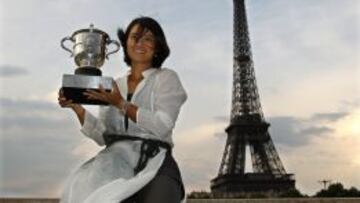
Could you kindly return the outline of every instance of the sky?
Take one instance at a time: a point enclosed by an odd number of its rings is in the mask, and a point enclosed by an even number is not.
[[[232,0],[181,1],[169,0],[105,0],[101,1],[91,0],[0,0],[0,197],[58,197],[61,193],[66,177],[77,167],[103,149],[81,134],[76,116],[68,109],[60,108],[57,103],[57,92],[61,84],[62,74],[72,74],[75,66],[73,59],[60,46],[60,40],[81,28],[86,28],[92,23],[98,28],[108,33],[115,40],[117,27],[125,28],[132,19],[141,16],[150,16],[158,20],[165,32],[171,51],[170,57],[165,61],[164,66],[176,70],[188,94],[188,99],[182,109],[174,131],[174,154],[181,170],[187,192],[202,190],[209,191],[209,181],[217,175],[226,140],[225,128],[229,125],[231,104],[232,74]],[[295,174],[297,188],[303,193],[312,195],[323,187],[318,180],[329,180],[343,183],[346,188],[353,186],[360,189],[360,84],[360,2],[356,0],[247,0],[246,3],[256,78],[265,119],[271,124],[269,131],[286,171]],[[117,77],[124,75],[127,69],[122,52],[110,56],[102,68],[103,75]],[[96,113],[97,107],[85,106],[90,111]],[[251,172],[249,164],[246,169]]]

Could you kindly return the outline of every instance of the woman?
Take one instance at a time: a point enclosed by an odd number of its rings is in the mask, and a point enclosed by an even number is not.
[[[163,30],[154,19],[147,17],[142,17],[132,20],[125,32],[119,29],[118,36],[124,49],[124,60],[130,69],[127,75],[116,80],[113,84],[112,92],[106,92],[100,84],[100,92],[88,90],[84,94],[90,99],[96,99],[109,103],[109,106],[100,106],[98,119],[80,105],[66,99],[60,90],[59,97],[59,104],[63,107],[69,107],[75,112],[82,126],[81,132],[100,145],[107,146],[94,157],[85,163],[70,176],[61,199],[62,203],[108,203],[112,202],[117,203],[179,203],[184,196],[184,190],[180,173],[177,165],[171,153],[173,145],[172,134],[180,109],[187,97],[186,93],[175,71],[160,67],[170,53]]]

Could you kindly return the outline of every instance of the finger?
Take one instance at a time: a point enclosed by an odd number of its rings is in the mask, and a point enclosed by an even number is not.
[[[89,98],[95,98],[100,97],[100,94],[98,92],[91,90],[88,90],[82,94],[86,96]]]
[[[68,100],[67,103],[68,107],[70,105],[74,105],[73,101],[72,100]]]
[[[105,97],[100,93],[99,93],[96,91],[90,90],[83,93],[86,97],[87,96],[88,99],[97,100],[106,101]]]
[[[67,100],[67,98],[63,95],[59,95],[58,98],[58,100]]]
[[[66,101],[67,99],[63,97],[59,97],[58,99],[59,103],[61,101]]]
[[[97,95],[84,93],[84,94],[87,98],[88,99],[98,99],[98,96]]]
[[[107,100],[108,97],[109,99],[110,93],[106,92],[102,85],[100,86],[99,87],[99,91],[93,91],[94,95],[95,95],[100,99],[104,101],[108,101]]]
[[[97,90],[87,89],[86,90],[85,92],[87,93],[94,94],[100,94],[102,93]]]
[[[102,93],[106,93],[106,92],[102,84],[99,84],[99,91]]]
[[[94,90],[87,90],[83,93],[89,96],[92,96],[99,97],[103,94],[99,92]]]
[[[71,107],[69,106],[73,105],[73,101],[72,100],[68,100],[66,101],[62,101],[59,103],[61,107]]]
[[[64,108],[70,108],[74,106],[76,104],[73,103],[68,104],[64,105]]]
[[[58,94],[61,96],[65,95],[64,94],[63,90],[64,89],[60,88]]]
[[[113,81],[112,83],[113,87],[113,91],[117,93],[120,93],[120,91],[118,87],[118,86],[114,80]]]
[[[64,105],[68,105],[72,103],[72,100],[65,100],[67,101],[63,101],[62,104]]]
[[[86,98],[89,98],[87,99],[93,100],[97,100],[107,102],[107,99],[103,97],[94,96],[90,96]]]

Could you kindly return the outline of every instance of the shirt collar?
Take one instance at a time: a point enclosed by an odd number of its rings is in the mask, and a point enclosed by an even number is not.
[[[143,77],[146,78],[156,71],[157,69],[152,67],[152,68],[147,69],[142,72]]]
[[[143,77],[146,78],[151,75],[151,74],[157,70],[157,68],[150,67],[152,68],[149,68],[143,71],[142,74]],[[127,76],[131,74],[131,69],[129,69],[127,73]]]

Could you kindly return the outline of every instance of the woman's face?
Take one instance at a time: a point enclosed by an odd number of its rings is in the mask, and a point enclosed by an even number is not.
[[[127,45],[126,49],[132,64],[137,63],[149,63],[151,66],[153,58],[155,50],[155,38],[152,32],[147,30],[142,32],[141,31],[140,26],[137,24],[130,29],[129,35],[127,39]]]

